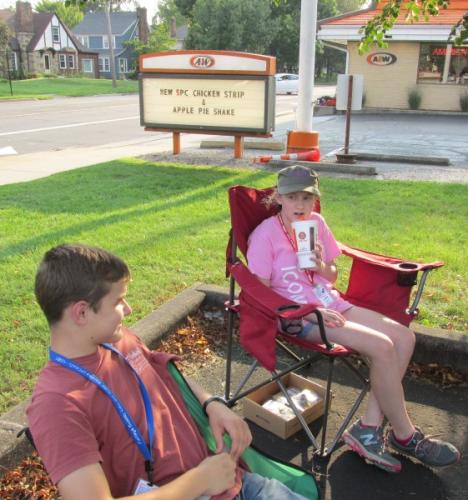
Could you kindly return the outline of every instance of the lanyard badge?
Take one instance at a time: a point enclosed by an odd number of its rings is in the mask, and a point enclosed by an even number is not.
[[[148,442],[146,443],[140,431],[132,418],[120,400],[104,381],[96,375],[72,360],[49,349],[49,354],[50,360],[80,375],[97,386],[111,401],[128,433],[138,447],[145,460],[145,470],[147,474],[149,484],[153,486],[153,480],[154,462],[152,454],[152,450],[154,439],[154,420],[150,397],[148,392],[141,378],[120,351],[110,344],[102,344],[103,347],[111,351],[120,357],[129,367],[137,379],[144,404],[148,431]]]

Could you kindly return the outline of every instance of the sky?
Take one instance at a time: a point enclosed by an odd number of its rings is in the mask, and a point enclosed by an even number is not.
[[[152,19],[157,10],[157,6],[158,0],[137,0],[137,3],[142,7],[146,7],[148,15],[147,17],[149,25],[151,23]],[[16,3],[16,0],[0,0],[0,9],[8,8],[8,7],[12,6],[14,7]],[[40,0],[29,0],[33,7],[33,10],[35,4],[39,3]],[[134,10],[134,7],[130,6],[124,6],[122,10]]]

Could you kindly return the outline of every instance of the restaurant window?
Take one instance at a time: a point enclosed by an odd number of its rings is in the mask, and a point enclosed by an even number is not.
[[[468,46],[455,46],[443,44],[435,44],[421,43],[418,70],[418,83],[431,83],[468,85]]]

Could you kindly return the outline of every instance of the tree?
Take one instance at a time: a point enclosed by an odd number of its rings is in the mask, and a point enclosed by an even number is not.
[[[269,0],[197,0],[193,8],[192,21],[187,39],[185,44],[187,48],[198,49],[236,50],[249,52],[268,53],[273,34],[278,27],[272,22],[270,15],[271,11]]]
[[[159,23],[164,23],[170,27],[173,18],[175,18],[177,26],[185,25],[188,24],[188,18],[182,14],[176,4],[176,0],[162,0],[158,5],[158,11],[157,16]]]
[[[9,56],[9,40],[11,35],[8,27],[4,21],[0,19],[0,75],[7,72],[8,67],[7,63],[7,59]]]
[[[116,76],[115,61],[110,14],[113,10],[113,8],[117,7],[121,4],[126,2],[126,0],[66,0],[66,6],[75,5],[84,8],[92,6],[98,11],[103,9],[106,17],[106,27],[108,43],[110,54],[110,65],[112,80],[112,84],[113,88],[116,88]]]
[[[340,65],[342,65],[343,58],[343,54],[335,50],[325,46],[321,41],[317,40],[316,45],[315,70],[315,77],[319,79],[325,69],[328,76],[331,71],[335,72]],[[337,7],[337,0],[323,0],[318,3],[317,16],[318,20],[329,18],[341,13]]]
[[[363,5],[367,1],[365,0],[336,0],[336,5],[338,13],[341,14],[359,10]]]
[[[66,5],[64,1],[58,0],[41,0],[35,7],[36,12],[42,12],[53,13],[57,14],[61,21],[70,28],[72,28],[78,24],[83,20],[84,15],[81,9],[78,5]]]
[[[174,0],[174,2],[177,8],[182,15],[187,18],[190,19],[192,18],[192,14],[194,6],[197,1],[198,0]]]
[[[140,39],[134,39],[125,43],[126,46],[132,47],[135,52],[138,56],[147,53],[164,51],[172,49],[175,44],[174,40],[170,36],[169,28],[165,23],[161,23],[159,24],[153,25],[151,33],[149,35],[147,43],[143,43]],[[139,70],[137,61],[137,63],[137,73]]]
[[[363,53],[369,50],[371,45],[375,43],[380,47],[387,47],[384,37],[387,31],[391,29],[397,20],[400,13],[406,13],[405,22],[411,23],[420,19],[438,15],[441,9],[446,9],[450,2],[449,0],[409,0],[405,1],[404,6],[402,0],[389,0],[387,4],[382,8],[382,13],[377,15],[366,24],[361,30],[363,35],[359,48],[359,52]],[[460,45],[468,39],[468,11],[453,28],[449,40],[455,44]]]
[[[276,57],[277,61],[277,67],[279,71],[293,72],[297,71],[299,51],[300,11],[301,0],[284,0],[280,2],[272,2],[271,16],[278,28],[273,37],[270,47],[270,53]]]

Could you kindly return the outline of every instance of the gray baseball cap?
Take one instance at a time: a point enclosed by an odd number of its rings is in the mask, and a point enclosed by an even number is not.
[[[297,192],[308,192],[320,197],[320,192],[318,186],[318,176],[316,172],[306,167],[299,165],[294,165],[282,169],[278,172],[277,191],[281,195]]]

